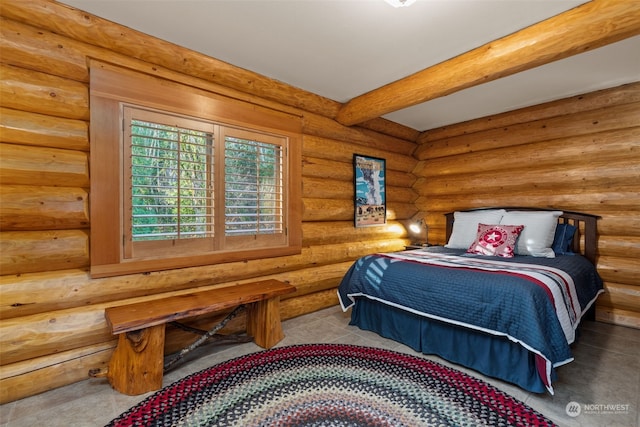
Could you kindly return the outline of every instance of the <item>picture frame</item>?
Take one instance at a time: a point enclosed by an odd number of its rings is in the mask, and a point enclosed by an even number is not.
[[[353,158],[354,180],[354,227],[361,227],[378,226],[386,224],[386,159],[368,156],[358,154],[354,154]]]

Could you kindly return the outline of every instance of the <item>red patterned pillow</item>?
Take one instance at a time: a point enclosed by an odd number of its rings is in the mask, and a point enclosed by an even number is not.
[[[476,239],[466,252],[483,255],[507,257],[513,257],[517,239],[524,228],[524,225],[495,225],[479,224]]]

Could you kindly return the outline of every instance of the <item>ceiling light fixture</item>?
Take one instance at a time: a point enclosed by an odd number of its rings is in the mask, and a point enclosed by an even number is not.
[[[414,3],[415,3],[416,0],[386,0],[384,1],[396,8],[409,6]]]

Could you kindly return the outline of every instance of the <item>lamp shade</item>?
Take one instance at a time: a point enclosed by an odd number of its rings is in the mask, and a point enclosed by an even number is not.
[[[421,233],[422,229],[422,224],[418,222],[415,222],[410,224],[409,228],[411,232],[417,234]]]

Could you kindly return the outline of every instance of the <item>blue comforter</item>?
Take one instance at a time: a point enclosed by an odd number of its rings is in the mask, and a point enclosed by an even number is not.
[[[591,262],[579,255],[539,258],[519,256],[509,259],[479,256],[440,247],[425,250],[409,251],[398,254],[377,254],[366,256],[356,261],[346,274],[337,291],[343,310],[349,309],[357,297],[365,297],[431,318],[506,337],[542,357],[548,364],[548,371],[573,359],[569,346],[573,342],[574,332],[582,316],[602,291],[602,282]],[[559,290],[554,294],[538,278],[555,269],[565,271],[570,279],[556,279]],[[504,269],[482,267],[482,262],[487,259],[491,262],[504,263]],[[537,264],[543,267],[543,273],[520,274],[519,270],[524,262],[524,270],[534,271]],[[429,253],[436,258],[446,258],[440,265],[430,264]],[[563,325],[557,310],[570,312],[563,321],[570,326]],[[568,290],[570,281],[576,290]]]

